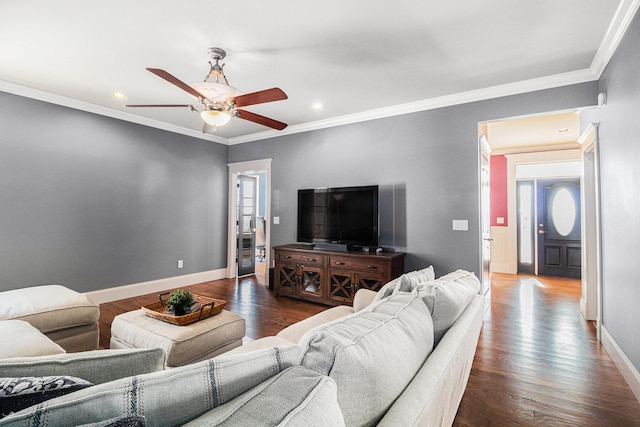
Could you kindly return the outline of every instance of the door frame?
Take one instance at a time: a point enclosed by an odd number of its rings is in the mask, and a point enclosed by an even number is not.
[[[600,342],[601,336],[602,302],[602,263],[601,240],[601,212],[598,127],[599,123],[595,122],[589,124],[578,140],[582,147],[583,180],[581,184],[582,194],[583,228],[583,244],[585,248],[583,252],[582,289],[582,296],[580,300],[580,312],[586,320],[596,320],[597,338]]]
[[[543,163],[549,163],[576,160],[581,160],[580,149],[572,149],[568,150],[546,151],[527,153],[505,154],[507,161],[507,188],[508,210],[507,216],[509,219],[507,229],[507,258],[506,265],[508,270],[503,272],[510,274],[517,274],[517,226],[516,221],[511,219],[517,218],[517,189],[516,166],[520,164]],[[537,254],[538,248],[536,242],[535,247],[535,264],[538,264]]]
[[[255,261],[256,245],[257,212],[258,206],[257,202],[259,189],[258,185],[259,179],[257,175],[253,174],[244,174],[240,173],[237,180],[238,184],[237,212],[238,218],[243,220],[238,222],[236,229],[236,247],[238,252],[238,259],[237,272],[238,276],[247,276],[256,273],[256,265]],[[251,235],[250,242],[249,257],[250,265],[244,266],[245,259],[244,223],[244,216],[245,205],[243,199],[247,200],[245,193],[246,187],[243,186],[243,181],[246,185],[249,181],[252,188],[253,194],[250,196],[252,200],[252,212],[249,226],[249,230]]]
[[[265,217],[265,263],[269,267],[271,255],[270,249],[271,197],[271,168],[272,158],[258,160],[230,163],[228,164],[229,172],[228,225],[227,268],[227,278],[235,278],[237,275],[237,249],[236,224],[238,220],[237,205],[238,192],[237,183],[239,175],[263,173],[266,175],[265,192],[265,204],[266,208]]]

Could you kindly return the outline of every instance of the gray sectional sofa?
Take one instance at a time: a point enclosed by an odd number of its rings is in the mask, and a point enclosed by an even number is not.
[[[473,274],[459,270],[435,280],[430,268],[406,274],[386,285],[379,293],[359,290],[353,307],[334,307],[283,330],[276,336],[256,340],[215,358],[178,368],[163,369],[164,357],[162,350],[101,350],[83,353],[0,360],[0,377],[59,375],[76,376],[96,384],[46,401],[0,419],[0,426],[108,425],[191,426],[231,425],[244,426],[344,426],[377,425],[386,426],[451,426],[466,385],[483,319],[484,299],[479,294],[479,281]]]

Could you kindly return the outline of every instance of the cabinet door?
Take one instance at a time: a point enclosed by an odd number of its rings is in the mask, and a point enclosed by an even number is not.
[[[277,292],[280,293],[295,294],[297,289],[298,275],[298,270],[296,265],[284,264],[285,265],[279,264],[277,270]]]
[[[353,275],[349,272],[331,269],[329,272],[329,299],[346,303],[352,303],[355,291],[354,286]]]
[[[387,277],[383,274],[366,274],[356,273],[354,282],[356,283],[356,287],[355,291],[362,288],[377,292],[387,283]]]
[[[323,270],[319,268],[307,267],[299,266],[299,281],[300,283],[299,292],[308,296],[312,296],[320,298],[324,296],[322,294],[323,274]]]

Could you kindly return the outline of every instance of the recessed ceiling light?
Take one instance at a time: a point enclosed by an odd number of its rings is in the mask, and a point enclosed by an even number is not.
[[[324,105],[321,103],[318,102],[311,105],[311,108],[315,110],[320,110],[324,109]]]
[[[558,132],[562,133],[567,132],[570,130],[567,128],[560,128],[562,129],[558,129]]]
[[[123,100],[127,98],[126,95],[120,92],[113,92],[111,96],[117,99]]]

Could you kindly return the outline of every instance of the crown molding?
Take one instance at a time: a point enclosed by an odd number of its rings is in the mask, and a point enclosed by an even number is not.
[[[228,143],[232,145],[255,141],[279,136],[299,133],[383,118],[463,104],[512,95],[597,80],[597,76],[589,69],[577,70],[579,71],[570,72],[475,90],[388,107],[317,121],[290,126],[281,131],[268,131],[230,138]]]
[[[599,79],[627,30],[640,5],[640,0],[622,0],[589,68],[581,70],[501,85],[377,109],[316,121],[289,126],[283,131],[271,130],[229,138],[203,133],[182,127],[89,103],[0,80],[0,90],[10,93],[122,120],[171,132],[227,145],[233,145],[361,122],[473,102],[591,81]]]
[[[0,91],[62,106],[134,123],[175,133],[187,136],[211,141],[224,144],[228,143],[227,139],[222,137],[206,134],[196,131],[156,120],[109,108],[63,96],[28,87],[22,86],[5,81],[0,80]]]
[[[622,0],[600,45],[595,55],[590,68],[599,79],[617,48],[628,28],[640,5],[640,0]]]

